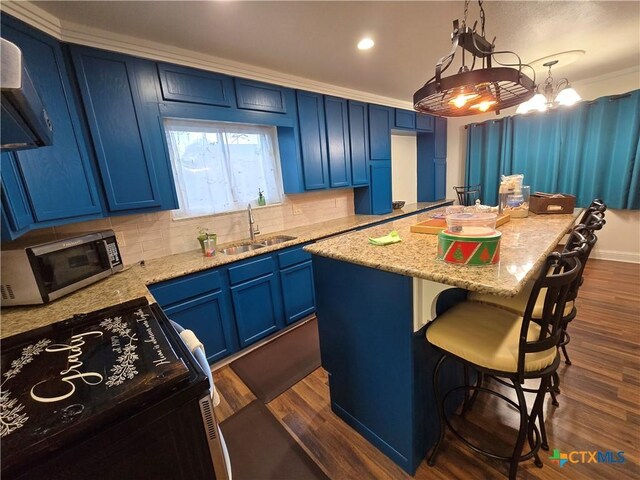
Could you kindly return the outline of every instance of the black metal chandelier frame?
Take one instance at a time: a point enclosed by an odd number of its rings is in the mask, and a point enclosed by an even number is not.
[[[478,0],[480,8],[481,34],[476,32],[477,21],[471,29],[466,24],[466,20],[469,0],[465,0],[465,16],[461,27],[458,20],[453,21],[452,46],[451,51],[436,63],[435,75],[421,88],[414,95],[414,109],[420,112],[441,116],[452,117],[472,115],[494,110],[497,114],[502,109],[520,104],[533,96],[535,92],[535,71],[529,65],[522,63],[518,55],[511,51],[495,51],[495,37],[492,43],[486,40],[484,29],[485,18],[482,0]],[[457,74],[446,77],[441,76],[452,64],[459,46],[462,50],[462,65]],[[517,63],[502,63],[494,57],[499,54],[513,54],[517,59]],[[470,53],[473,58],[470,69],[465,62],[465,51]],[[533,80],[523,73],[523,68],[530,68],[533,73]],[[457,103],[456,98],[465,95],[473,100]],[[482,60],[482,68],[474,69],[477,59]],[[501,67],[493,67],[492,60],[496,63]]]

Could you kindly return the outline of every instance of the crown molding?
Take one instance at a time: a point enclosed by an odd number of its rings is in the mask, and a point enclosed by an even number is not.
[[[371,93],[338,86],[247,64],[154,42],[61,20],[27,1],[1,1],[0,9],[26,23],[62,41],[118,52],[157,61],[162,61],[254,80],[281,85],[289,88],[300,89],[371,103],[412,110],[413,106],[411,102],[396,99]]]

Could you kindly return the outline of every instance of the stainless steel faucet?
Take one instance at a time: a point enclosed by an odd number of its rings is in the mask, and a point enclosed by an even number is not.
[[[255,236],[260,233],[260,231],[258,225],[255,225],[255,230],[254,227],[255,222],[253,217],[252,212],[251,204],[248,204],[249,227],[249,229],[251,241],[255,241]]]

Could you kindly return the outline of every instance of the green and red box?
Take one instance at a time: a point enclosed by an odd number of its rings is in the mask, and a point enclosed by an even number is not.
[[[445,230],[438,234],[438,257],[448,263],[469,265],[474,266],[480,266],[498,264],[500,257],[500,246],[501,232],[497,231],[490,235],[482,236],[466,236],[456,235]]]

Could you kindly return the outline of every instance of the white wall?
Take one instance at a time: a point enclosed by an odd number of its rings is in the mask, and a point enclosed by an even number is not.
[[[408,204],[417,202],[417,137],[412,135],[391,135],[392,159],[392,196],[393,200],[404,200]]]
[[[595,258],[640,263],[640,211],[619,210],[608,211],[606,216],[607,224],[598,236],[599,240],[592,254]],[[490,114],[448,119],[447,160],[447,196],[449,197],[454,185],[463,185],[467,139],[464,125],[504,116],[515,115],[516,106],[502,111],[500,115]],[[640,88],[640,69],[633,68],[596,77],[578,82],[572,82],[572,86],[577,90],[584,100],[591,100],[604,96],[623,93]]]

